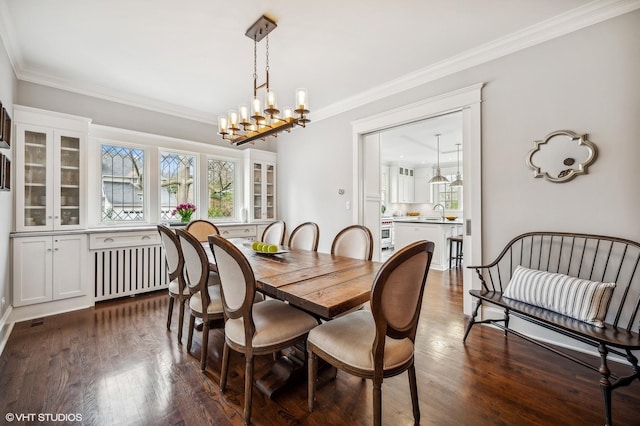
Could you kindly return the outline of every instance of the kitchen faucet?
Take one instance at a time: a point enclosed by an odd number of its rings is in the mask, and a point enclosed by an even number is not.
[[[437,207],[441,207],[442,208],[441,219],[444,220],[445,216],[445,207],[440,202],[433,207],[433,210],[436,210]]]

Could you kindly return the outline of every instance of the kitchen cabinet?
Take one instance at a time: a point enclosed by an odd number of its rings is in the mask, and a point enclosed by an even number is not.
[[[74,234],[64,235],[53,235],[17,237],[12,239],[13,259],[13,306],[17,307],[70,298],[86,295],[88,281],[86,276],[87,240],[86,234]]]
[[[432,203],[432,185],[428,182],[432,176],[432,169],[425,167],[421,167],[414,170],[414,203]]]
[[[414,169],[401,166],[391,166],[389,170],[390,202],[395,203],[410,203],[414,202]]]
[[[250,222],[263,221],[272,221],[276,219],[276,157],[274,153],[260,151],[260,152],[248,149],[245,164],[247,172],[246,180],[248,184],[246,192],[248,196],[246,203],[249,207]]]
[[[439,270],[444,270],[448,269],[448,258],[449,254],[447,242],[448,237],[454,235],[459,235],[461,223],[453,222],[450,223],[446,222],[439,223],[394,221],[395,240],[394,245],[396,251],[405,246],[413,242],[423,240],[433,241],[435,245],[431,268]]]
[[[46,231],[80,229],[84,227],[86,214],[85,187],[86,178],[85,155],[89,120],[79,117],[73,117],[19,106],[15,106],[16,135],[16,189],[15,230],[20,231]]]

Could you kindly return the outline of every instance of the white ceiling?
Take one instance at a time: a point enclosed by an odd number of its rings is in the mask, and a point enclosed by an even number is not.
[[[439,143],[439,149],[440,155],[439,160],[441,165],[455,164],[458,159],[457,149],[460,148],[459,159],[463,161],[462,146],[456,144],[462,144],[462,111],[431,118],[385,130],[380,133],[381,150],[380,155],[383,164],[395,164],[418,167],[422,165],[430,166],[437,162],[438,142],[436,135],[440,134]]]
[[[0,33],[19,79],[73,91],[215,124],[216,117],[241,103],[248,103],[252,94],[253,42],[244,35],[247,28],[264,13],[279,24],[270,36],[271,87],[278,93],[280,105],[292,104],[294,88],[308,88],[313,121],[339,104],[367,93],[361,101],[386,94],[391,82],[404,82],[405,87],[428,70],[435,76],[442,65],[471,57],[471,53],[503,50],[498,55],[509,53],[504,47],[507,41],[517,41],[521,48],[638,7],[637,0],[404,0],[391,1],[339,0],[308,1],[264,0],[249,1],[195,0],[183,2],[172,0],[0,0]],[[263,80],[264,41],[259,44],[258,76]]]

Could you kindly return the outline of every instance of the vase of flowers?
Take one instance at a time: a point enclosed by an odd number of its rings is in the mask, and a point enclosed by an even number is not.
[[[187,223],[191,221],[191,216],[197,209],[195,205],[190,203],[182,203],[177,205],[175,209],[173,210],[172,215],[173,217],[177,214],[180,218],[181,223]]]

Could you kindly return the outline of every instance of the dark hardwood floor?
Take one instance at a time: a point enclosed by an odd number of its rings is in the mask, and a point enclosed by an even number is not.
[[[210,334],[208,368],[206,374],[199,371],[200,333],[196,333],[192,356],[186,352],[186,326],[183,346],[176,343],[176,311],[171,333],[165,327],[168,297],[163,292],[99,304],[94,308],[16,324],[0,360],[0,419],[7,414],[51,413],[80,414],[84,425],[242,425],[244,359],[233,352],[227,390],[223,395],[218,387],[223,337],[219,329]],[[422,425],[602,425],[603,416],[598,374],[583,368],[514,337],[505,338],[500,331],[486,327],[475,327],[464,346],[461,339],[466,321],[462,313],[462,286],[456,273],[431,271],[429,277],[417,339],[416,362]],[[364,425],[372,423],[371,383],[339,372],[336,379],[318,388],[316,412],[308,414],[306,384],[304,379],[268,400],[254,387],[253,423],[259,425]],[[390,425],[407,425],[413,423],[407,374],[385,380],[383,387],[383,423]],[[619,425],[640,424],[640,383],[613,392],[614,421]],[[268,371],[273,362],[272,357],[260,357],[256,363],[256,378]]]

